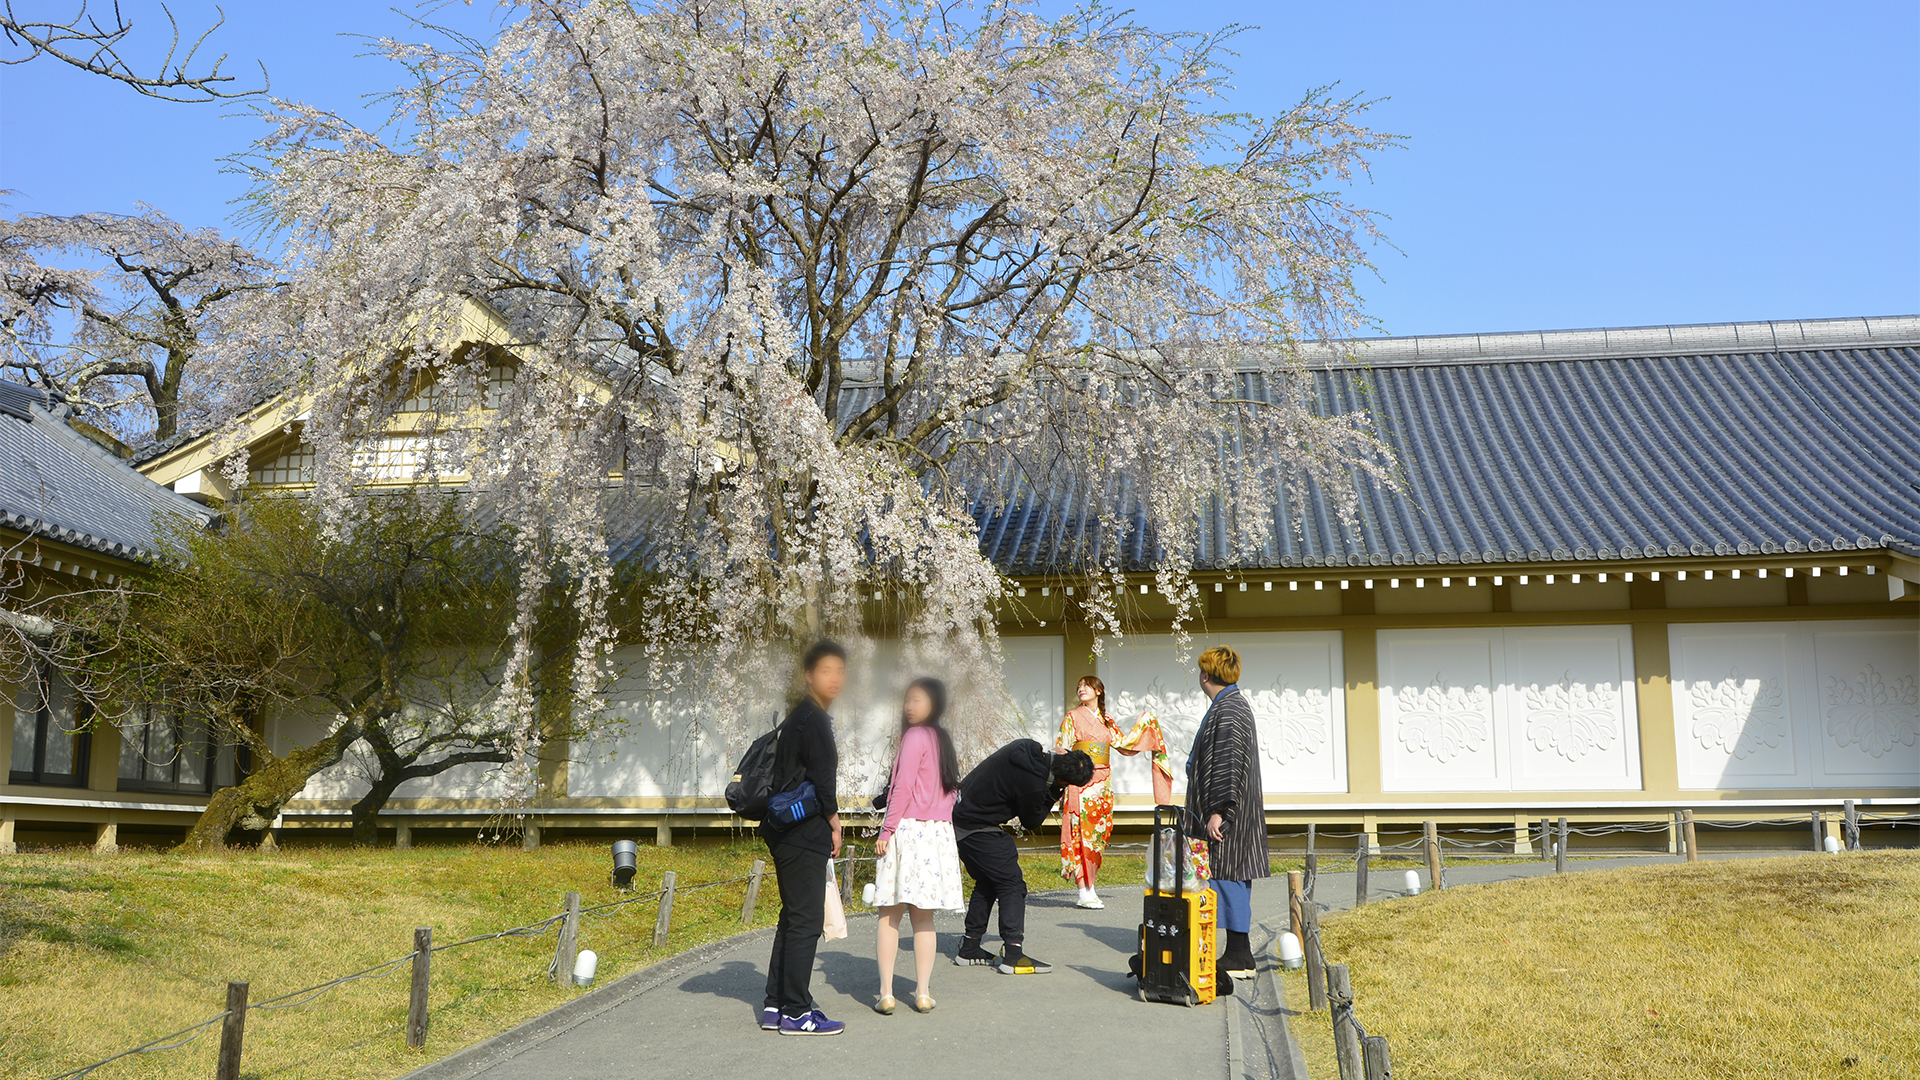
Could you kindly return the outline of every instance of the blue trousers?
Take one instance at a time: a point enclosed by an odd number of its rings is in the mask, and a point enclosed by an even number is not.
[[[1222,929],[1233,932],[1246,933],[1250,932],[1252,918],[1251,901],[1251,881],[1226,881],[1214,880],[1209,883],[1217,898],[1218,924]]]

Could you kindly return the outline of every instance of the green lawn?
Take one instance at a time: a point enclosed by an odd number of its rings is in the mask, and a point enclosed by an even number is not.
[[[1431,1080],[1609,1080],[1632,1077],[1665,1080],[1771,1080],[1776,1077],[1905,1080],[1920,1074],[1920,852],[1870,852],[1839,857],[1816,855],[1597,871],[1425,893],[1326,917],[1322,934],[1329,963],[1348,963],[1362,1027],[1390,1039],[1396,1075]],[[1327,1013],[1307,1013],[1304,974],[1281,976],[1311,1075],[1321,1080],[1336,1077]]]

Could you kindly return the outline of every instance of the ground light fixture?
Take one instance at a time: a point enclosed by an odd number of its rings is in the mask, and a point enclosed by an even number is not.
[[[611,876],[612,884],[618,888],[630,888],[637,869],[638,844],[631,840],[614,841],[612,847],[613,867]]]
[[[1304,955],[1300,939],[1290,931],[1285,931],[1280,935],[1277,948],[1281,967],[1285,970],[1298,970],[1304,966]]]
[[[583,950],[578,953],[572,974],[572,981],[575,986],[584,988],[592,985],[597,969],[598,956],[593,950]]]
[[[1842,851],[1840,841],[1837,837],[1829,836],[1824,839],[1824,849],[1827,854],[1838,854]]]
[[[1417,871],[1408,869],[1405,873],[1405,890],[1409,896],[1418,896],[1422,892],[1421,880]]]

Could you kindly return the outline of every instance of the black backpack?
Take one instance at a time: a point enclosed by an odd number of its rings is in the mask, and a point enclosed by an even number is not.
[[[780,738],[786,724],[780,722],[773,730],[757,738],[750,746],[739,763],[725,792],[728,807],[740,817],[754,822],[766,818],[770,798],[782,791],[776,769]]]

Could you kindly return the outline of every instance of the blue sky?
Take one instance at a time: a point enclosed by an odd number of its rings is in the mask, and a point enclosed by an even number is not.
[[[1906,2],[1477,4],[1387,3],[1237,3],[1224,0],[1153,0],[1135,6],[1139,20],[1164,29],[1206,29],[1241,23],[1232,107],[1271,114],[1326,82],[1382,98],[1375,125],[1408,137],[1407,147],[1384,158],[1356,198],[1387,214],[1394,247],[1377,252],[1381,279],[1364,283],[1368,309],[1388,334],[1416,334],[1920,312],[1920,3]],[[227,225],[241,181],[222,172],[218,159],[245,148],[259,124],[222,107],[157,103],[45,61],[0,70],[0,181],[15,211],[126,211],[144,200],[193,225]],[[347,34],[407,34],[406,22],[384,2],[227,0],[228,23],[213,40],[243,78],[257,57],[269,67],[274,93],[349,112],[402,76]],[[442,8],[433,18],[475,32],[492,25],[489,6]],[[157,2],[122,0],[147,37],[160,33]],[[187,0],[172,5],[186,27],[211,22],[213,4]]]

